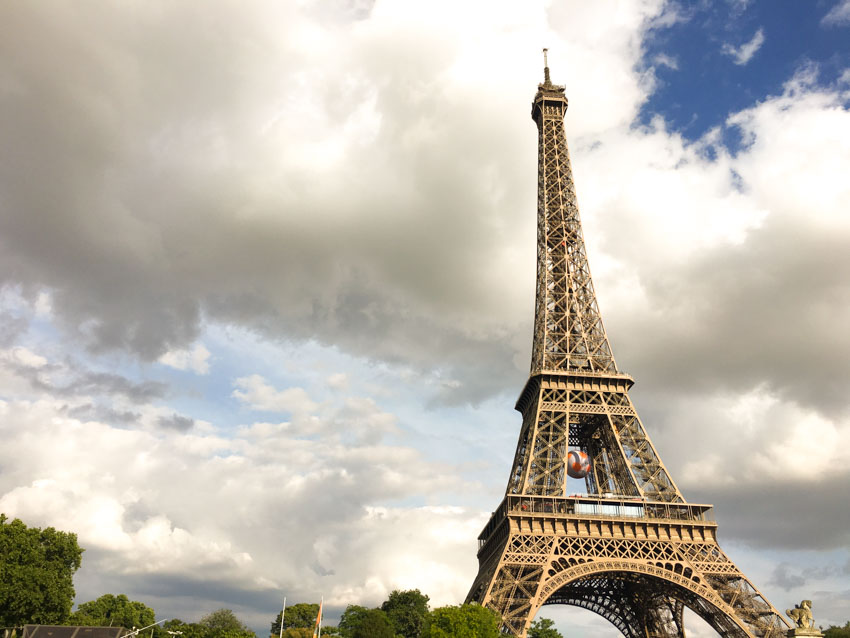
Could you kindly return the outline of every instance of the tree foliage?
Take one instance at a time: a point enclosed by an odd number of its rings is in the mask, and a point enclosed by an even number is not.
[[[291,628],[309,628],[311,631],[310,638],[312,637],[312,630],[315,624],[319,609],[319,604],[300,603],[286,607],[285,612],[284,630]],[[279,636],[281,627],[281,613],[278,613],[271,625],[271,636]]]
[[[381,608],[386,614],[396,635],[401,638],[420,638],[427,624],[429,597],[421,593],[418,589],[401,591],[397,590],[392,591],[386,601],[382,604]]]
[[[850,620],[843,627],[831,626],[822,632],[826,638],[850,638]]]
[[[237,618],[232,610],[223,608],[210,613],[203,617],[198,624],[202,627],[206,628],[207,632],[206,638],[256,638],[255,634]]]
[[[552,620],[545,618],[540,618],[532,623],[527,634],[527,638],[563,638],[563,635],[555,628],[555,624]]]
[[[51,527],[43,528],[28,527],[18,519],[10,521],[4,514],[0,514],[0,602],[0,626],[19,626],[25,624],[60,624],[66,621],[70,613],[74,596],[73,575],[81,565],[82,549],[78,546],[76,534],[58,531]]]
[[[475,604],[465,604],[460,606],[448,606],[435,609],[430,613],[430,623],[427,632],[423,633],[423,638],[498,638],[500,618],[496,613],[485,607]]]
[[[370,609],[356,605],[349,605],[343,613],[338,626],[340,635],[344,638],[395,638],[395,634],[386,613],[380,609]]]
[[[129,629],[147,627],[155,622],[155,611],[143,603],[136,601],[130,601],[125,594],[116,595],[106,594],[95,600],[80,604],[77,610],[71,614],[67,624],[87,626],[120,626]]]

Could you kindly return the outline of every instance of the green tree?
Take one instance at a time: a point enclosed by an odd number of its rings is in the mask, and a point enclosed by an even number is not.
[[[401,638],[420,638],[425,627],[429,610],[428,607],[429,597],[421,593],[419,589],[401,591],[397,590],[392,591],[386,601],[382,604],[381,608],[386,614],[397,636]]]
[[[307,628],[295,628],[283,629],[282,638],[312,638],[314,629],[313,627]],[[337,627],[322,625],[322,636],[338,636],[339,634]],[[271,636],[271,638],[279,638],[280,634]]]
[[[351,638],[395,638],[395,633],[389,620],[385,612],[377,608],[375,609],[368,609],[365,613],[361,615],[351,634]]]
[[[438,608],[432,611],[429,618],[430,622],[427,632],[423,632],[423,638],[498,638],[500,619],[496,613],[485,607],[475,604],[466,604],[459,606],[449,606]]]
[[[356,605],[349,605],[343,613],[339,623],[339,634],[345,638],[395,638],[395,634],[386,613],[380,609],[370,609]]]
[[[291,628],[310,628],[312,638],[312,630],[315,624],[319,609],[319,604],[298,603],[285,608],[285,621],[283,626],[284,630]],[[280,636],[281,622],[281,613],[278,613],[271,625],[271,637]]]
[[[18,519],[10,521],[4,514],[0,514],[0,626],[19,626],[25,624],[60,624],[66,621],[70,613],[74,596],[73,575],[81,565],[82,549],[78,546],[76,534],[58,531],[51,527],[43,528],[28,527]]]
[[[341,617],[338,625],[341,635],[345,638],[350,638],[361,619],[369,609],[358,605],[348,605]]]
[[[208,629],[207,638],[256,638],[255,633],[246,627],[236,616],[232,610],[223,608],[210,613],[202,618],[198,624]]]
[[[545,618],[540,618],[532,623],[527,634],[527,638],[563,638],[562,634],[555,628],[555,624],[552,620]]]
[[[850,620],[843,627],[831,626],[822,632],[826,638],[850,638]]]
[[[138,601],[130,601],[125,594],[116,595],[106,594],[95,600],[80,604],[75,612],[71,614],[67,624],[87,626],[120,626],[129,629],[146,627],[155,623],[155,614],[153,609]]]

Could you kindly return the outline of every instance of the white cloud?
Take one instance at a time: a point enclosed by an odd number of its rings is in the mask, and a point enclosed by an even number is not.
[[[44,400],[36,402],[0,402],[0,430],[5,442],[0,454],[4,472],[0,480],[0,510],[36,525],[51,525],[76,532],[87,551],[86,569],[124,575],[129,594],[134,580],[145,574],[176,575],[224,581],[248,591],[284,588],[294,596],[307,596],[322,589],[332,597],[355,593],[379,602],[393,587],[433,585],[432,595],[446,602],[454,601],[475,568],[474,538],[482,522],[481,513],[452,508],[386,506],[381,503],[458,487],[458,477],[429,464],[410,448],[290,439],[281,430],[253,428],[230,440],[210,433],[150,432],[114,428],[101,423],[66,418],[61,402]]]
[[[339,390],[344,390],[348,388],[349,384],[349,380],[348,376],[344,373],[334,373],[327,378],[328,386],[334,389]]]
[[[355,439],[361,443],[379,441],[384,435],[396,432],[396,417],[382,410],[373,399],[366,397],[343,397],[339,406],[328,401],[321,403],[314,402],[305,390],[297,387],[277,390],[258,374],[236,379],[232,396],[254,410],[282,413],[291,416],[290,421],[276,425],[266,423],[254,424],[247,430],[256,434],[264,434],[271,430],[287,431],[292,435],[306,436],[320,434],[326,437],[340,437],[346,440]]]
[[[678,60],[676,58],[666,54],[661,53],[661,54],[656,55],[653,59],[654,64],[658,66],[664,66],[673,70],[678,70],[679,68]]]
[[[832,7],[822,19],[821,24],[825,26],[845,26],[850,25],[850,0],[841,0]]]
[[[298,387],[288,388],[281,391],[277,390],[258,374],[237,379],[234,384],[238,389],[233,391],[232,396],[244,403],[254,410],[258,410],[291,414],[298,416],[306,415],[313,412],[318,408],[318,404],[311,400],[304,389]]]
[[[40,355],[34,353],[24,347],[14,347],[10,352],[0,353],[0,357],[18,364],[27,368],[41,368],[47,365],[47,359]]]
[[[728,43],[724,43],[721,49],[722,53],[731,57],[736,65],[744,65],[748,63],[764,43],[765,37],[763,29],[759,28],[751,40],[737,47]]]
[[[209,373],[210,368],[209,359],[211,354],[207,348],[202,344],[197,344],[190,350],[186,349],[170,350],[159,357],[158,362],[179,370],[190,370],[201,375],[205,375]]]

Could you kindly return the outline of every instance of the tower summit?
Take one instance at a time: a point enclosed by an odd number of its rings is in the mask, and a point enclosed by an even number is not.
[[[789,628],[785,621],[719,548],[711,506],[687,503],[661,461],[627,394],[634,379],[618,371],[601,318],[589,270],[564,129],[564,118],[568,104],[564,87],[552,84],[544,48],[544,82],[538,85],[531,112],[538,129],[537,272],[533,344],[530,376],[515,406],[523,420],[505,496],[479,537],[479,571],[467,598],[492,608],[502,616],[502,631],[522,638],[541,605],[566,604],[587,608],[606,618],[629,638],[685,637],[682,614],[686,606],[706,620],[721,636],[732,638],[778,638]],[[583,477],[587,495],[568,495],[567,476]]]

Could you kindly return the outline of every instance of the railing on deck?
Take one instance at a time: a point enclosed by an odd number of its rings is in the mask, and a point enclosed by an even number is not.
[[[714,521],[712,507],[708,505],[685,503],[674,503],[655,501],[618,495],[598,496],[575,495],[568,497],[550,497],[519,495],[507,495],[492,516],[489,522],[479,537],[479,549],[493,532],[504,520],[508,514],[533,517],[542,514],[557,517],[589,516],[607,518],[625,518],[646,520],[691,521]]]

